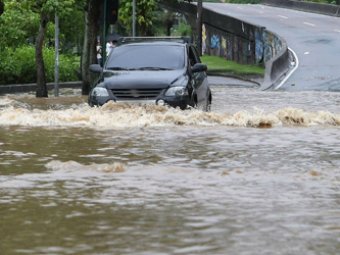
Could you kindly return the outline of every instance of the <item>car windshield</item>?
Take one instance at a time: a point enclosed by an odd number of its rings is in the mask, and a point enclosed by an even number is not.
[[[167,70],[180,69],[184,67],[185,59],[184,61],[185,51],[185,47],[178,45],[148,45],[145,44],[141,45],[126,45],[114,48],[110,55],[106,65],[106,69],[117,70]]]

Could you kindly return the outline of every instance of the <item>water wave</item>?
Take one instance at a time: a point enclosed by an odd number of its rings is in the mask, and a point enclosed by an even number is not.
[[[295,108],[284,108],[269,113],[259,109],[255,109],[251,111],[239,111],[234,113],[222,112],[210,112],[208,113],[197,110],[191,110],[183,111],[176,109],[152,105],[135,105],[120,103],[108,103],[102,107],[98,108],[91,108],[86,103],[62,109],[31,109],[26,107],[15,105],[11,105],[0,108],[0,126],[13,126],[46,127],[56,128],[61,127],[77,127],[108,130],[113,129],[119,129],[131,127],[148,127],[171,126],[220,126],[243,127],[268,128],[279,126],[299,126],[303,127],[318,126],[340,126],[340,114],[337,114],[325,111],[310,112]]]
[[[284,171],[268,171],[261,169],[252,168],[251,170],[244,168],[226,168],[224,167],[212,169],[198,169],[195,167],[186,167],[174,165],[153,164],[133,165],[125,164],[120,162],[84,164],[73,160],[66,161],[52,160],[45,164],[45,168],[51,172],[55,177],[64,179],[68,177],[72,180],[75,178],[101,177],[108,174],[113,174],[117,177],[116,173],[123,178],[129,177],[138,177],[137,180],[141,182],[141,178],[146,178],[151,177],[171,180],[175,180],[179,184],[182,180],[187,186],[192,180],[195,186],[199,183],[198,179],[203,182],[208,181],[221,181],[221,178],[225,178],[226,181],[241,178],[244,180],[259,180],[262,182],[273,180],[278,180],[283,183],[296,182],[303,182],[306,180],[318,180],[321,182],[331,180],[334,185],[338,185],[339,172],[337,168],[318,169],[316,168],[306,168],[302,169],[293,175]]]
[[[120,173],[125,171],[126,170],[126,166],[124,164],[115,162],[116,163],[108,164],[98,164],[84,165],[80,163],[73,161],[62,162],[57,160],[54,160],[49,162],[44,166],[48,169],[53,171],[57,171],[61,170],[65,171],[75,171],[79,170],[84,171],[84,170],[101,172],[106,173]]]

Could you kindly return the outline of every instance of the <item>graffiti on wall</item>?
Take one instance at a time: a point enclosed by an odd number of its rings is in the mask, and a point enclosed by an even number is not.
[[[255,55],[256,63],[263,63],[264,61],[264,49],[263,36],[263,32],[261,30],[257,29],[256,28],[255,35]]]
[[[202,44],[202,50],[203,54],[214,55],[243,64],[262,64],[270,60],[278,54],[283,48],[282,42],[278,36],[273,33],[261,28],[255,29],[254,34],[252,34],[253,40],[250,40],[225,31],[220,30],[205,23],[202,28],[203,33]]]
[[[245,64],[255,64],[254,50],[255,52],[255,43],[227,32],[219,30],[206,24],[204,24],[202,28],[203,33],[202,40],[202,45],[204,45],[201,51],[205,54],[218,56],[230,60],[240,63]]]
[[[202,26],[202,54],[205,54],[206,52],[206,41],[207,39],[206,28],[204,24]]]
[[[266,30],[266,28],[250,24],[234,18],[213,12],[209,10],[205,10],[205,15],[203,15],[203,25],[202,30],[203,34],[202,39],[202,54],[214,55],[243,64],[259,64],[263,65],[282,53],[286,48],[286,44],[277,35]],[[180,9],[193,29],[193,37],[197,42],[197,36],[198,36],[196,28],[197,18],[197,10],[195,6],[181,1],[161,1],[166,5],[176,10]]]
[[[263,47],[264,51],[263,56],[264,54],[264,60],[265,62],[271,59],[275,56],[281,51],[283,46],[281,41],[280,38],[271,32],[270,32],[266,30],[262,33],[264,45]]]

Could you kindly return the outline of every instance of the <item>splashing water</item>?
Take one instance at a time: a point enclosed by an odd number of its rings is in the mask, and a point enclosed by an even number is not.
[[[59,127],[79,127],[104,130],[113,129],[118,129],[130,127],[151,127],[183,125],[190,126],[221,126],[244,127],[255,127],[260,128],[264,127],[287,126],[301,126],[305,127],[319,125],[340,126],[340,115],[325,111],[309,112],[295,108],[285,108],[272,112],[266,113],[262,110],[258,109],[251,111],[240,111],[233,113],[210,112],[208,113],[197,110],[191,110],[183,111],[176,109],[153,105],[132,105],[121,103],[112,103],[110,102],[100,108],[92,108],[84,104],[74,106],[70,108],[57,110],[51,109],[44,110],[40,109],[28,109],[23,107],[11,106],[0,108],[0,125],[5,126],[15,126],[48,127],[52,128]]]

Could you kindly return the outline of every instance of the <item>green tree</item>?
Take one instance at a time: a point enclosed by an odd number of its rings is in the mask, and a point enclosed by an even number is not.
[[[137,34],[141,36],[152,35],[152,28],[155,16],[154,13],[157,7],[158,0],[140,0],[136,1],[136,5],[137,3],[136,10],[137,32]],[[129,33],[132,34],[132,0],[121,0],[120,3],[119,16],[119,20]]]
[[[39,28],[39,19],[40,15],[38,12],[34,12],[24,2],[11,0],[5,0],[6,10],[1,17],[0,22],[0,49],[6,47],[16,48],[20,46],[25,45],[28,43],[35,43],[36,36]],[[62,51],[64,52],[72,47],[76,46],[80,47],[82,43],[84,23],[84,5],[85,0],[76,0],[75,6],[72,6],[72,11],[60,14],[60,36]],[[46,35],[45,36],[45,44],[53,42],[54,38],[54,28],[53,19],[54,15],[52,13],[52,22],[49,22]]]
[[[48,93],[46,83],[46,77],[44,61],[43,56],[43,50],[45,35],[47,30],[47,26],[54,16],[56,12],[60,15],[65,15],[73,11],[75,0],[62,0],[64,1],[56,0],[39,0],[35,1],[31,0],[26,0],[31,10],[35,13],[40,13],[39,30],[36,39],[35,48],[36,52],[35,56],[36,58],[37,78],[37,82],[36,97],[48,97]]]
[[[6,9],[1,17],[0,22],[0,51],[7,47],[15,48],[21,45],[25,44],[29,41],[34,41],[32,39],[32,35],[36,35],[38,30],[38,15],[34,13],[30,10],[26,4],[19,3],[18,1],[8,0],[4,2],[6,5]]]
[[[14,48],[26,43],[28,40],[35,43],[35,57],[37,76],[37,84],[36,97],[47,97],[48,95],[46,83],[46,78],[44,61],[43,56],[43,50],[46,34],[49,29],[48,24],[54,20],[54,15],[57,11],[62,18],[74,12],[75,5],[79,0],[24,0],[20,1],[10,0],[5,0],[6,10],[2,16],[0,22],[0,36],[1,44],[0,48],[7,47],[9,46]]]
[[[86,0],[75,0],[74,5],[70,6],[72,8],[72,12],[71,10],[67,12],[59,14],[60,18],[60,33],[61,45],[63,52],[70,52],[72,47],[76,47],[79,51],[82,46],[84,34],[84,11]],[[54,32],[53,35],[54,38]]]

